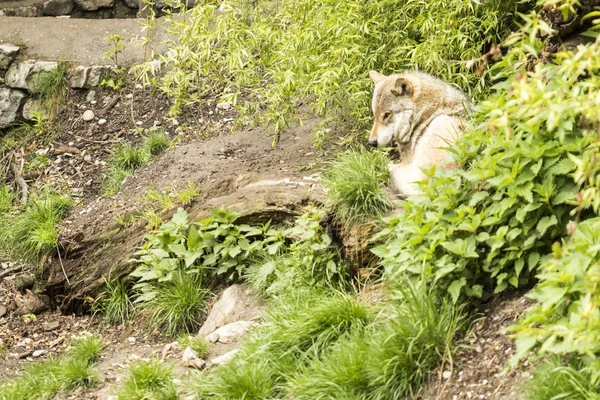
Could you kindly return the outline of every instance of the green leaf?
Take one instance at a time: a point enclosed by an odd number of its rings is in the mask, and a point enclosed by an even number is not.
[[[466,278],[462,277],[464,278],[462,278],[458,280],[454,280],[450,285],[448,289],[448,291],[452,297],[452,301],[456,304],[460,295],[461,290],[466,284]]]
[[[555,225],[557,225],[558,222],[556,216],[552,215],[551,216],[547,216],[540,219],[536,227],[536,230],[541,234],[539,235],[544,235],[549,228]]]

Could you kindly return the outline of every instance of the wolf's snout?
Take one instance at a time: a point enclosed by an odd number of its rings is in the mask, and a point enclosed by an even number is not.
[[[371,137],[368,141],[368,145],[375,147],[377,147],[378,143],[376,137],[375,139],[371,139]]]

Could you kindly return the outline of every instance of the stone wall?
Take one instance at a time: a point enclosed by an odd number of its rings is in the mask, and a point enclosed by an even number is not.
[[[49,16],[70,16],[76,18],[95,18],[99,19],[108,18],[135,18],[139,10],[140,0],[14,0],[8,1],[0,0],[0,16],[36,17]]]
[[[32,111],[39,111],[39,105],[31,95],[32,90],[42,75],[56,70],[59,66],[58,62],[54,61],[24,60],[19,57],[20,47],[9,44],[0,44],[0,129],[5,129],[32,118]],[[90,89],[99,85],[103,74],[112,70],[111,66],[91,66],[69,65],[66,72],[66,78],[71,89]]]

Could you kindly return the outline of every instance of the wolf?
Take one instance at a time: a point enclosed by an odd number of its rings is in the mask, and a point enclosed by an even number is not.
[[[404,198],[419,193],[416,182],[429,178],[423,171],[442,164],[446,156],[446,148],[452,145],[468,126],[467,115],[472,108],[472,103],[462,91],[431,75],[416,71],[408,71],[388,76],[375,71],[370,71],[370,76],[375,84],[372,102],[374,124],[368,142],[370,146],[383,147],[396,143],[401,158],[399,164],[390,164],[392,190]],[[445,164],[444,169],[456,168],[456,165]]]

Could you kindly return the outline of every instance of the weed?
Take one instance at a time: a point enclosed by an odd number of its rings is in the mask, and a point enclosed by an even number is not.
[[[173,367],[162,363],[158,359],[153,359],[149,361],[140,361],[130,366],[128,375],[122,383],[116,394],[118,400],[140,400],[149,399],[172,400],[178,400],[179,396],[173,382]]]
[[[104,343],[100,337],[92,335],[87,335],[74,340],[69,351],[69,354],[72,358],[80,360],[87,364],[92,364],[96,362],[105,346]]]
[[[167,133],[163,131],[155,131],[148,134],[144,139],[143,146],[146,150],[146,151],[152,155],[156,155],[167,149],[171,144],[169,137]]]
[[[29,173],[38,171],[42,171],[47,168],[51,161],[47,156],[37,154],[27,162],[24,167],[24,172]]]
[[[523,387],[525,394],[523,398],[527,400],[570,399],[574,400],[578,399],[583,400],[596,400],[600,399],[600,385],[591,383],[591,376],[595,373],[589,369],[585,369],[581,363],[575,362],[566,365],[560,362],[560,358],[556,356],[538,366],[534,373],[533,379],[529,380]]]
[[[200,189],[196,186],[194,182],[189,181],[185,189],[183,189],[177,193],[177,197],[182,205],[188,205],[201,194]]]
[[[201,337],[197,336],[186,335],[182,335],[177,339],[181,348],[185,348],[190,347],[200,358],[204,358],[208,355],[210,344],[207,340]]]
[[[170,279],[157,283],[151,292],[146,292],[143,298],[138,298],[140,305],[149,311],[148,319],[151,326],[169,336],[175,336],[181,332],[191,332],[197,328],[201,314],[204,310],[204,302],[209,291],[203,288],[201,278],[197,275],[187,275],[179,270],[172,274]]]
[[[392,205],[384,190],[385,186],[389,183],[390,175],[388,168],[389,159],[383,153],[376,151],[369,151],[362,148],[358,150],[353,150],[339,154],[326,171],[323,177],[323,183],[328,189],[328,200],[334,205],[337,219],[344,223],[365,222],[373,218],[379,217],[391,209]]]
[[[62,387],[68,390],[72,390],[78,387],[89,387],[93,386],[99,382],[98,376],[94,369],[83,359],[77,358],[73,358],[63,361],[60,366],[61,370]]]
[[[118,68],[119,66],[118,59],[118,55],[125,49],[125,45],[122,43],[124,39],[122,36],[114,34],[109,34],[107,41],[110,43],[111,47],[107,52],[103,53],[102,57],[105,59],[109,59],[113,61],[114,65]]]
[[[133,147],[128,142],[117,147],[110,159],[110,164],[116,168],[124,170],[133,171],[147,163],[150,158],[150,154],[145,149],[138,147]]]
[[[31,260],[35,260],[45,252],[55,249],[58,243],[58,225],[66,215],[67,210],[71,203],[71,199],[51,191],[47,191],[30,200],[30,201],[22,212],[11,217],[9,221],[3,221],[3,228],[0,232],[0,245],[10,254],[16,257]]]
[[[110,196],[115,194],[119,192],[122,185],[127,178],[133,175],[133,171],[115,167],[110,165],[104,177],[103,185],[104,189],[106,195]]]
[[[119,227],[127,227],[132,225],[136,223],[137,219],[136,215],[131,213],[127,214],[122,214],[119,213],[115,214],[115,221]]]
[[[63,63],[58,63],[58,67],[47,72],[41,72],[35,76],[35,80],[32,84],[31,92],[33,96],[42,100],[48,105],[52,103],[56,104],[65,97],[68,89],[68,83],[66,77],[66,65]]]
[[[8,186],[4,185],[0,188],[0,215],[1,215],[12,209],[13,205],[17,200],[17,196]]]
[[[104,278],[106,287],[103,293],[96,299],[92,305],[92,311],[102,313],[106,322],[119,325],[128,322],[132,317],[134,313],[134,309],[130,294],[128,285],[124,282],[120,280],[111,280]]]
[[[160,227],[163,222],[162,217],[158,214],[151,208],[146,208],[139,216],[140,219],[147,222],[146,226],[146,230],[151,231],[155,230]]]
[[[159,192],[157,189],[153,188],[147,191],[142,198],[145,201],[152,203],[157,203],[164,212],[169,209],[175,204],[169,192]]]

